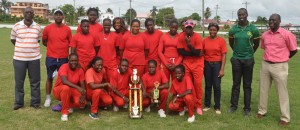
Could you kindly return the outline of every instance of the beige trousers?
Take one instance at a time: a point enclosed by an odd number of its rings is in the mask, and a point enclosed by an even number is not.
[[[267,113],[268,95],[271,84],[273,79],[275,86],[277,89],[277,93],[279,100],[281,115],[280,119],[287,122],[290,122],[290,112],[289,99],[287,86],[288,70],[288,62],[279,63],[271,64],[265,61],[262,61],[262,64],[260,72],[260,91],[259,96],[258,113],[264,115]]]

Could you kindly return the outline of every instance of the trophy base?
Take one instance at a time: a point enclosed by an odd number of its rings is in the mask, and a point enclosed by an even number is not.
[[[153,103],[159,103],[159,100],[153,100]]]
[[[142,115],[129,115],[129,118],[133,119],[137,119],[142,118]]]

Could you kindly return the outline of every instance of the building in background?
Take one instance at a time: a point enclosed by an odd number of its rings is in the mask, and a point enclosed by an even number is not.
[[[145,29],[145,20],[148,18],[150,18],[150,13],[138,13],[136,17],[134,18],[139,20],[141,24],[140,25],[141,29]]]
[[[49,10],[49,5],[47,4],[45,4],[37,2],[17,2],[14,4],[12,4],[9,10],[9,14],[12,16],[21,17],[23,17],[23,13],[25,8],[29,6],[33,8],[35,15],[35,16],[39,16],[43,18],[44,19],[48,18]]]

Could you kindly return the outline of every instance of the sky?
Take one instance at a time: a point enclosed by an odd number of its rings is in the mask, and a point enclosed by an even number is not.
[[[300,10],[299,6],[300,4],[300,0],[248,0],[247,3],[248,19],[255,21],[259,15],[268,19],[271,14],[276,13],[281,14],[282,24],[286,24],[291,23],[295,25],[300,25]],[[195,12],[199,13],[202,17],[202,0],[132,0],[131,4],[133,9],[137,10],[137,13],[149,13],[153,6],[157,6],[157,9],[168,7],[174,7],[176,19],[177,18],[188,16]],[[93,7],[98,6],[101,11],[105,12],[107,8],[111,8],[113,11],[115,16],[123,15],[130,6],[130,0],[9,0],[9,1],[14,2],[34,2],[49,3],[50,9],[59,7],[60,5],[69,4],[74,5],[74,1],[76,7],[83,6],[87,9],[89,7]],[[204,0],[205,9],[207,7],[211,8],[212,13],[211,20],[216,14],[216,13],[220,16],[222,21],[225,21],[229,19],[237,19],[237,10],[240,8],[246,8],[246,0]],[[218,10],[216,9],[216,5],[218,5]]]

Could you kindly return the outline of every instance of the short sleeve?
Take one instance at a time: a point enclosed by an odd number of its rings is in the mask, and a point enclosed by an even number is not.
[[[76,48],[77,46],[77,39],[78,35],[75,34],[72,38],[70,43],[70,47],[72,47]]]
[[[261,38],[260,37],[260,33],[258,29],[253,25],[253,29],[252,33],[253,35],[253,39]]]
[[[234,38],[234,25],[229,31],[228,33],[229,37],[230,38]]]
[[[176,83],[172,82],[172,85],[170,89],[170,93],[173,93],[171,94],[176,95],[177,93],[175,89],[174,88],[175,84]]]
[[[87,84],[94,82],[93,73],[94,72],[90,69],[86,71],[85,76],[85,80]]]
[[[297,49],[297,42],[296,38],[292,33],[288,32],[287,31],[287,35],[286,42],[287,46],[290,51],[293,51]]]
[[[165,74],[161,71],[159,70],[156,71],[160,71],[161,79],[162,77],[162,83],[167,83],[169,81]]]
[[[185,41],[184,40],[184,36],[186,35],[182,34],[181,34],[178,39],[177,49],[178,48],[184,48]]]
[[[43,32],[42,40],[47,40],[48,38],[48,32],[49,28],[48,30],[49,26],[46,26]]]
[[[150,47],[149,42],[146,37],[145,35],[142,35],[143,40],[144,44],[144,49],[149,49]]]
[[[81,69],[79,69],[79,74],[80,72],[79,79],[82,83],[85,79],[84,71]]]
[[[195,44],[194,48],[197,49],[203,50],[202,39],[200,35],[196,33],[194,33],[195,37],[194,35],[195,42],[194,40]]]
[[[227,49],[226,42],[222,37],[220,41],[221,49],[222,54],[227,53],[228,50]]]
[[[68,27],[66,28],[68,35],[67,33],[67,38],[69,42],[70,43],[72,39],[72,32],[70,28]]]
[[[67,63],[65,64],[61,67],[60,68],[58,72],[60,76],[67,76],[68,74],[68,67]]]
[[[16,25],[12,28],[10,38],[12,39],[16,39],[17,35],[16,30],[17,30],[17,26]]]

